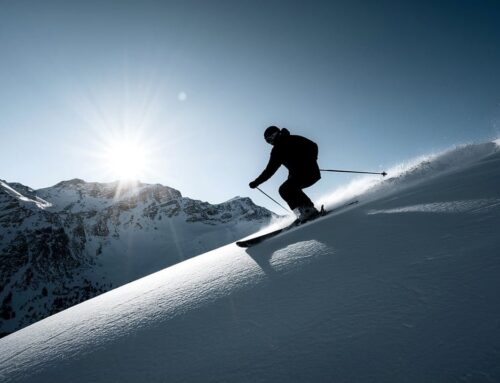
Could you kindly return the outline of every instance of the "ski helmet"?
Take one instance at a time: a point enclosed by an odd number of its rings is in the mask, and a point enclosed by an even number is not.
[[[278,127],[274,126],[270,126],[265,130],[264,134],[264,138],[267,138],[272,135],[280,131],[280,129]]]

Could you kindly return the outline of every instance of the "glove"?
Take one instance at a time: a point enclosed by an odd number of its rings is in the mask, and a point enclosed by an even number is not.
[[[249,183],[249,187],[253,189],[257,188],[260,185],[255,181],[253,181]]]

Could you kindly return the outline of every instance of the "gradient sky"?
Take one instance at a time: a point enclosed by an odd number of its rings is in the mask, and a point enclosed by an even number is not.
[[[137,138],[147,150],[150,164],[139,180],[149,183],[160,183],[177,188],[186,196],[218,203],[238,195],[251,197],[258,203],[280,211],[247,184],[259,174],[267,162],[271,147],[262,139],[263,130],[269,125],[285,126],[293,133],[306,136],[319,143],[321,167],[380,171],[399,162],[460,143],[493,139],[500,137],[500,1],[301,1],[106,1],[30,1],[0,0],[0,179],[40,188],[76,177],[89,181],[107,182],[115,180],[101,157],[109,144],[128,135]],[[353,176],[329,174],[309,190],[313,199],[324,194]],[[285,169],[261,187],[278,199],[277,188],[286,177]]]

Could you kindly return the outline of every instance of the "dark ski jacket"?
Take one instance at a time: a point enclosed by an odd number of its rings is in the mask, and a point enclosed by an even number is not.
[[[321,178],[320,171],[317,163],[318,153],[318,147],[316,143],[304,137],[296,135],[291,135],[287,129],[283,128],[275,143],[270,155],[270,159],[265,169],[254,181],[259,185],[271,178],[281,165],[284,165],[289,171],[288,179],[292,178],[300,183],[307,184],[311,184],[317,181]]]

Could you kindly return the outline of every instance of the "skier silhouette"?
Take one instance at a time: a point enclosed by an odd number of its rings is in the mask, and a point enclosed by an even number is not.
[[[320,214],[310,199],[302,190],[315,184],[321,177],[319,167],[317,163],[318,151],[318,147],[316,143],[304,137],[296,135],[291,135],[287,129],[274,126],[270,126],[265,130],[264,135],[265,141],[273,146],[268,164],[262,173],[253,181],[249,183],[250,188],[256,188],[261,184],[271,178],[281,165],[284,165],[289,171],[288,179],[280,186],[279,191],[280,195],[288,204],[290,208],[295,214],[299,223],[316,217]]]

